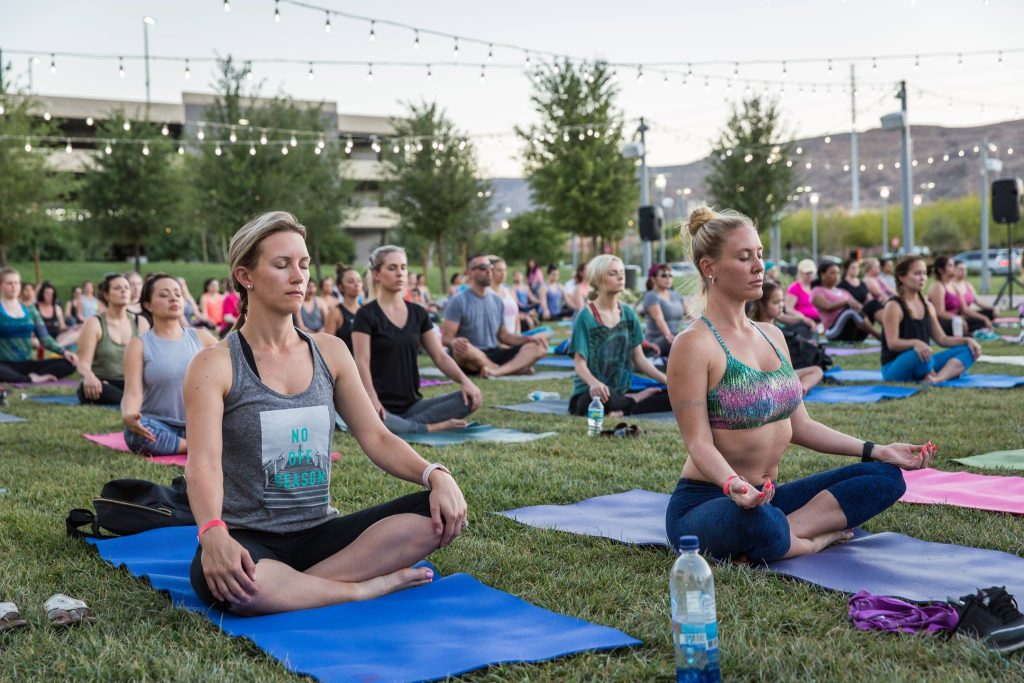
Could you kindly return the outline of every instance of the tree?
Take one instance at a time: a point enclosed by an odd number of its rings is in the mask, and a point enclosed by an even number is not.
[[[618,91],[607,64],[601,61],[576,65],[567,60],[538,70],[531,102],[541,122],[526,129],[516,129],[526,146],[524,151],[525,169],[534,202],[545,209],[549,223],[565,237],[573,233],[601,240],[617,239],[622,236],[628,218],[637,206],[638,188],[634,162],[622,157],[623,121],[621,112],[614,107]]]
[[[480,179],[474,146],[435,103],[409,104],[407,117],[392,120],[395,138],[391,148],[384,151],[383,161],[387,182],[382,204],[399,215],[399,229],[404,233],[416,235],[433,243],[442,281],[446,282],[447,248],[455,241],[465,238],[485,227],[490,216],[489,183]]]
[[[114,113],[97,127],[97,149],[83,174],[80,195],[81,206],[88,212],[87,228],[106,237],[115,245],[130,246],[136,270],[140,270],[140,259],[144,245],[164,233],[166,229],[178,222],[181,195],[180,176],[176,168],[179,163],[173,146],[154,124],[147,122],[130,122],[121,111]]]
[[[189,156],[189,174],[195,199],[194,212],[202,233],[203,245],[212,236],[223,259],[229,237],[247,220],[268,210],[281,209],[292,212],[306,226],[316,273],[319,278],[321,258],[345,256],[353,253],[352,243],[341,227],[351,203],[352,187],[342,176],[342,160],[336,139],[327,133],[327,123],[320,107],[301,107],[289,98],[260,99],[258,87],[247,89],[249,66],[237,64],[229,57],[219,62],[220,72],[215,88],[217,95],[212,105],[205,109],[203,117],[208,126],[201,129],[203,138]]]
[[[519,214],[510,219],[508,229],[495,233],[495,240],[489,250],[505,258],[509,263],[518,262],[523,263],[531,257],[542,263],[556,263],[560,261],[565,249],[566,239],[564,233],[554,228],[544,210],[536,209],[532,211]],[[515,269],[510,265],[510,271]]]
[[[717,207],[734,209],[750,217],[760,230],[771,227],[773,215],[781,210],[795,190],[797,182],[797,173],[790,158],[794,145],[782,122],[777,100],[755,96],[734,106],[725,128],[714,145],[710,159],[710,171],[705,180],[709,196]]]
[[[48,148],[38,138],[53,135],[57,126],[37,115],[40,105],[24,93],[15,92],[0,63],[0,266],[6,266],[9,246],[45,227],[52,223],[45,213],[46,206],[55,201],[61,193],[62,185],[55,175],[48,171],[46,163]]]

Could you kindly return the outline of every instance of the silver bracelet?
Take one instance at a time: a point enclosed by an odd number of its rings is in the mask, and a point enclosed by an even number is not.
[[[427,466],[424,470],[421,478],[422,484],[427,490],[431,490],[431,487],[429,483],[429,477],[432,472],[436,470],[440,470],[450,475],[452,473],[442,464],[438,463],[434,463]]]

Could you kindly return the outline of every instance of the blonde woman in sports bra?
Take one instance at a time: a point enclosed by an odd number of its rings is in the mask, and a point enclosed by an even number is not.
[[[691,212],[686,228],[690,236],[692,258],[700,273],[706,305],[702,316],[674,339],[667,370],[670,400],[689,455],[666,512],[666,530],[674,546],[681,535],[698,535],[702,550],[716,558],[764,562],[818,552],[833,543],[849,539],[853,528],[894,504],[906,490],[901,470],[928,467],[934,447],[900,443],[879,445],[840,433],[810,418],[802,403],[802,392],[781,331],[772,325],[751,322],[744,313],[745,302],[761,298],[764,272],[761,241],[749,218],[732,211],[717,213],[704,207]],[[820,452],[859,458],[860,462],[783,484],[776,484],[782,454],[790,443]]]

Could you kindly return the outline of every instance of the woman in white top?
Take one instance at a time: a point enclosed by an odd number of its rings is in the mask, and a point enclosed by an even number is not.
[[[491,288],[503,301],[503,320],[505,328],[514,334],[520,334],[522,330],[519,315],[519,308],[516,297],[510,288],[504,284],[507,278],[507,265],[505,260],[499,257],[495,257],[490,259],[493,266]]]

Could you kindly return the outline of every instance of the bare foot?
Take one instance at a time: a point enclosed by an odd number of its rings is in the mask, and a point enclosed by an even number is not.
[[[50,374],[38,374],[29,372],[28,375],[30,379],[33,384],[40,383],[52,382],[57,381],[57,376]]]
[[[817,553],[834,544],[846,542],[852,539],[854,535],[852,530],[847,529],[842,531],[824,533],[809,539],[813,549],[812,552]]]
[[[921,383],[926,384],[935,384],[938,380],[936,374],[933,372],[929,372],[921,381]]]
[[[370,599],[405,589],[422,585],[429,583],[433,577],[433,571],[425,567],[409,567],[358,583],[365,591],[364,599]]]
[[[461,419],[449,419],[441,422],[433,423],[427,425],[427,432],[433,432],[464,428],[468,425],[468,421]]]
[[[640,391],[626,394],[626,398],[632,398],[634,401],[639,402],[662,391],[654,386]]]
[[[536,369],[532,366],[528,366],[517,372],[517,374],[524,375],[532,375],[536,373]]]
[[[493,377],[500,376],[495,372],[498,368],[498,366],[483,366],[480,370],[479,374],[481,378],[488,379]]]
[[[617,410],[615,411],[611,411],[606,413],[605,417],[620,417],[624,416],[624,412],[622,411]]]

